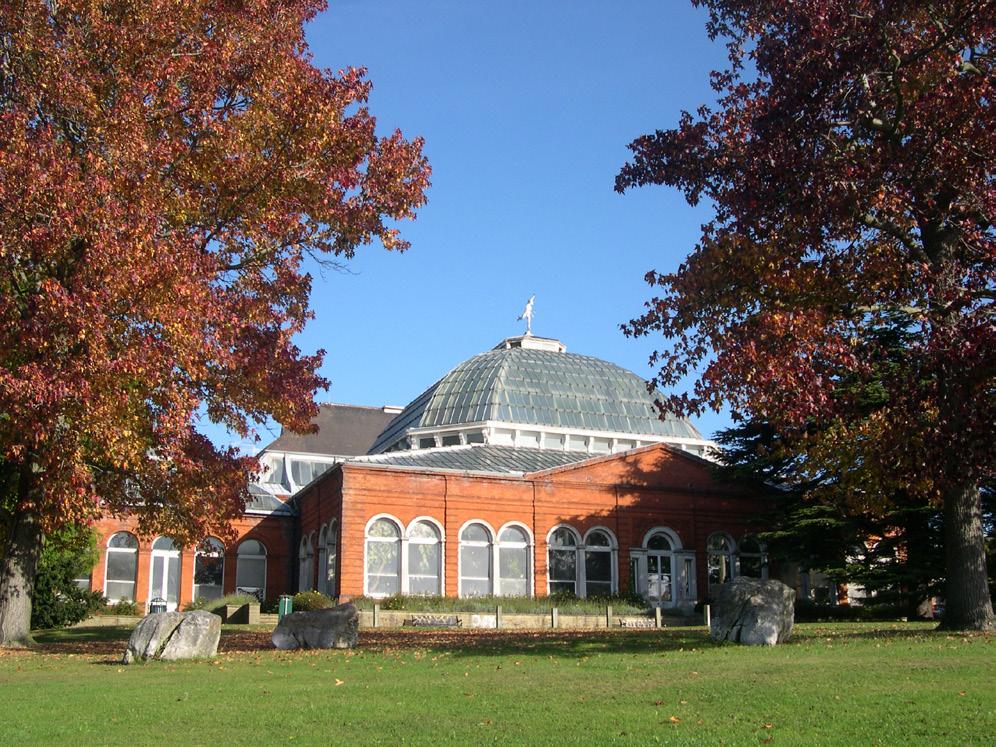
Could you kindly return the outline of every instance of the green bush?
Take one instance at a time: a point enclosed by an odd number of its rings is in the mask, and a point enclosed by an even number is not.
[[[220,615],[225,606],[232,605],[259,604],[258,600],[255,596],[236,593],[217,598],[203,598],[192,601],[184,607],[185,611],[199,610],[203,610]]]
[[[268,599],[261,603],[260,611],[264,614],[276,614],[279,610],[279,598],[271,598],[273,599]]]
[[[79,527],[68,526],[49,535],[40,556],[32,601],[31,625],[33,629],[64,627],[80,621],[92,615],[101,607],[103,601],[101,593],[82,589],[76,583],[75,579],[88,576],[97,559],[96,538],[91,529]]]
[[[302,591],[294,595],[293,600],[293,611],[311,611],[328,608],[333,606],[332,599],[317,591]]]
[[[606,605],[611,605],[615,614],[644,614],[648,609],[644,600],[639,597],[620,596],[582,599],[566,595],[535,597],[488,596],[484,597],[458,598],[435,596],[414,596],[397,595],[380,599],[365,597],[353,598],[352,603],[362,609],[369,609],[378,602],[383,610],[401,610],[415,612],[492,612],[500,605],[504,613],[512,614],[521,613],[527,614],[548,613],[554,605],[564,615],[604,614]]]
[[[128,600],[121,600],[112,604],[105,599],[100,607],[95,614],[105,616],[137,616],[140,614],[138,606],[135,602]]]

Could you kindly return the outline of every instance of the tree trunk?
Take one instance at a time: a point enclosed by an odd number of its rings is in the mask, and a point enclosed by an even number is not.
[[[41,528],[34,513],[29,511],[16,511],[8,528],[5,550],[0,566],[0,646],[22,647],[33,643],[30,633],[31,607],[38,561],[40,556],[43,538]]]
[[[981,521],[981,502],[979,490],[976,485],[959,485],[951,487],[944,497],[944,526],[946,581],[946,596],[941,628],[949,630],[994,630],[994,615],[988,585],[984,536]]]

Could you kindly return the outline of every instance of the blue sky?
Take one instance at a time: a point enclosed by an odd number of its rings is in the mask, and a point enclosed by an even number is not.
[[[705,35],[705,14],[684,0],[561,0],[553,2],[457,0],[332,0],[330,8],[307,28],[316,64],[334,70],[350,66],[366,66],[373,88],[369,106],[384,133],[399,127],[407,137],[424,136],[433,174],[427,203],[415,222],[400,226],[413,247],[402,255],[374,246],[363,248],[345,272],[315,278],[312,302],[316,317],[299,341],[304,350],[326,349],[324,374],[333,384],[318,400],[370,405],[405,404],[459,362],[524,329],[516,319],[529,295],[536,293],[534,334],[562,339],[569,351],[601,357],[649,378],[648,354],[664,340],[624,338],[618,326],[638,314],[650,291],[642,279],[649,269],[673,270],[694,245],[708,209],[688,207],[675,190],[648,187],[620,196],[613,191],[613,179],[628,155],[626,145],[639,134],[675,125],[680,112],[713,100],[707,72],[724,64],[724,47]],[[695,422],[708,435],[731,422],[725,414],[708,414]],[[260,431],[262,446],[279,430]]]

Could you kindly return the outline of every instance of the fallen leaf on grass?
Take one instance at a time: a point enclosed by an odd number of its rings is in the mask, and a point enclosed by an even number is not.
[[[681,719],[675,715],[671,715],[669,719],[670,722],[676,724],[681,722]]]
[[[345,684],[344,681],[337,678],[335,680],[335,686],[339,686]]]

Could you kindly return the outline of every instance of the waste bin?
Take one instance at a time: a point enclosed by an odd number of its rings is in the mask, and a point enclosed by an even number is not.
[[[284,616],[293,612],[293,595],[280,595],[278,605],[278,621],[282,619]]]
[[[149,612],[150,614],[159,613],[163,613],[167,611],[167,605],[166,600],[160,597],[156,597],[150,601]]]

